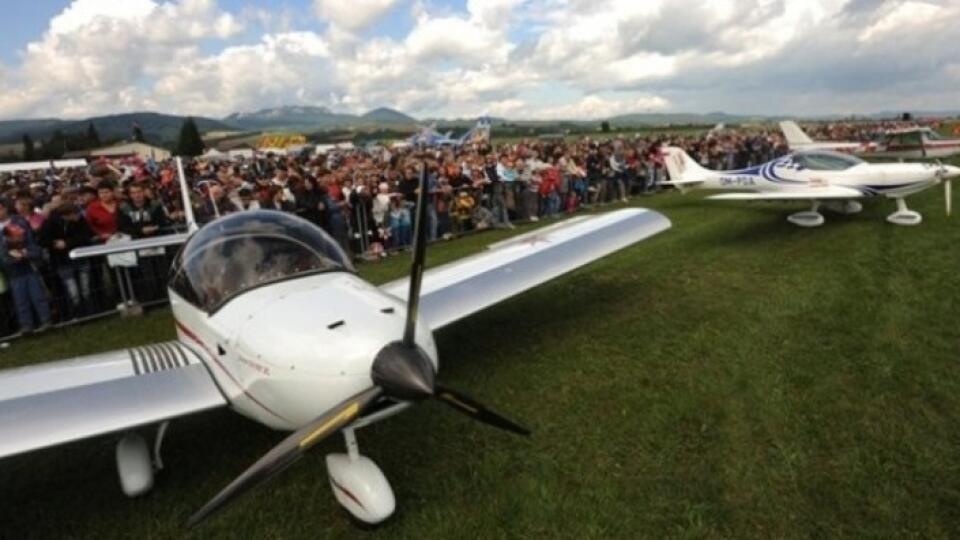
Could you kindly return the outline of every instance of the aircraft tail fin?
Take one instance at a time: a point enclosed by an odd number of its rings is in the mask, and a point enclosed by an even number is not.
[[[698,163],[683,150],[677,147],[663,147],[661,150],[670,180],[662,183],[662,184],[676,187],[682,191],[704,183],[711,176],[712,172],[702,166]]]
[[[477,120],[477,124],[458,139],[458,144],[462,146],[471,142],[478,138],[483,139],[489,139],[490,124],[488,118],[483,117]]]
[[[789,146],[810,144],[814,141],[803,131],[797,123],[791,120],[786,121],[781,121],[779,125],[786,139]]]

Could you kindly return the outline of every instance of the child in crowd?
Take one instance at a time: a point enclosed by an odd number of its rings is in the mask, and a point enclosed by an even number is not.
[[[408,247],[412,241],[412,222],[410,209],[411,205],[398,194],[391,198],[391,204],[389,214],[391,245],[392,248],[401,249]]]

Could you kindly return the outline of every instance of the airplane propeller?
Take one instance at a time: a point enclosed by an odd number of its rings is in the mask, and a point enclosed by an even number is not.
[[[433,398],[480,422],[521,435],[530,435],[530,430],[494,412],[467,395],[437,381],[434,367],[427,353],[415,341],[421,286],[425,263],[427,219],[426,204],[426,168],[424,163],[420,173],[415,226],[414,254],[411,267],[406,319],[402,339],[388,344],[379,351],[373,362],[371,375],[374,385],[352,396],[292,433],[257,461],[189,518],[187,527],[196,526],[244,493],[282,472],[302,457],[305,452],[330,435],[349,425],[382,396],[399,401],[421,401],[427,398]]]

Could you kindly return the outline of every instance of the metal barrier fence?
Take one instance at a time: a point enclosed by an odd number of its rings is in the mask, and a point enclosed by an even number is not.
[[[50,310],[52,327],[63,327],[114,315],[129,316],[143,314],[143,309],[168,303],[166,288],[169,269],[178,248],[171,247],[137,255],[136,259],[113,256],[73,261],[71,268],[58,268],[53,261],[46,261],[35,269],[42,280]],[[659,177],[649,181],[643,176],[632,178],[626,176],[618,179],[602,178],[586,182],[577,190],[571,181],[559,197],[576,197],[575,205],[562,204],[557,208],[546,208],[542,197],[534,191],[532,199],[524,184],[505,185],[501,193],[469,187],[458,190],[468,192],[475,202],[474,209],[465,219],[453,219],[453,207],[447,217],[435,210],[428,215],[433,234],[431,240],[458,238],[505,225],[496,215],[498,205],[503,205],[511,223],[524,223],[544,217],[545,212],[553,212],[554,217],[621,200],[619,195],[630,196],[656,191]],[[388,239],[378,230],[366,204],[355,205],[348,223],[349,248],[357,260],[371,261],[409,249],[409,243]],[[9,278],[0,293],[0,342],[20,337]]]

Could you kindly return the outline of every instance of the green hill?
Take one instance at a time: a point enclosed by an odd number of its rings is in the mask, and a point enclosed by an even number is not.
[[[80,120],[44,119],[35,119],[0,121],[0,143],[11,143],[20,141],[23,135],[28,134],[35,140],[48,139],[57,129],[67,134],[86,132],[89,123],[93,123],[102,141],[132,138],[134,124],[139,125],[147,141],[156,144],[169,146],[175,143],[185,117],[151,112],[136,112],[94,117]],[[221,121],[203,117],[194,117],[200,131],[229,130],[236,128]]]

